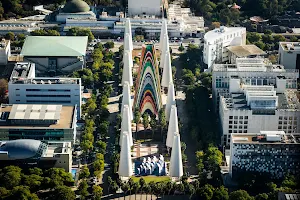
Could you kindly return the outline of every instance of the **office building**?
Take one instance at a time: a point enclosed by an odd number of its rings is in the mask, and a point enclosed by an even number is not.
[[[86,51],[88,40],[88,36],[27,36],[22,49],[21,54],[24,58],[24,62],[30,62],[35,63],[36,73],[40,76],[50,76],[67,75],[71,73],[76,70],[82,69],[85,65],[86,61],[85,62]]]
[[[82,102],[81,97],[81,78],[57,78],[35,77],[35,64],[22,62],[20,63],[16,63],[11,75],[10,80],[8,84],[9,98],[9,104],[48,104],[71,105],[76,105],[77,111],[77,117],[80,118],[81,116],[81,106]]]
[[[43,141],[63,141],[70,142],[74,143],[76,136],[76,106],[49,105],[27,104],[2,104],[0,108],[0,141],[4,141],[20,139],[33,139]]]
[[[4,40],[0,41],[0,65],[6,65],[8,61],[8,58],[11,54],[10,40],[6,40],[2,39]]]
[[[38,140],[26,139],[17,139],[19,140],[5,141],[0,141],[0,166],[3,167],[11,165],[14,165],[22,167],[38,167],[43,169],[56,168],[64,168],[67,172],[71,172],[72,162],[72,155],[71,142],[42,142]]]
[[[286,174],[294,175],[298,175],[300,167],[300,134],[287,134],[283,131],[260,131],[259,133],[235,134],[231,134],[230,155],[230,160],[229,173],[232,177],[234,179],[246,173],[255,173],[264,175],[268,175],[272,178],[283,178]]]
[[[280,42],[279,47],[279,63],[285,66],[286,69],[296,69],[300,70],[300,42]]]
[[[222,143],[227,146],[230,144],[230,135],[233,133],[253,133],[261,131],[275,131],[279,130],[284,131],[289,134],[300,132],[300,114],[299,91],[296,90],[297,86],[298,71],[286,69],[281,65],[266,64],[264,58],[238,58],[236,64],[215,64],[213,67],[213,99],[216,113],[218,111],[223,135],[222,139]]]
[[[204,36],[204,40],[203,59],[204,63],[208,65],[208,68],[212,67],[213,64],[217,63],[221,63],[228,62],[229,60],[229,50],[226,48],[230,46],[235,46],[246,45],[246,28],[240,27],[227,27],[221,26],[221,27],[207,32]]]
[[[128,14],[129,16],[140,15],[150,15],[161,16],[162,10],[162,6],[163,0],[150,0],[152,1],[146,0],[128,0]]]

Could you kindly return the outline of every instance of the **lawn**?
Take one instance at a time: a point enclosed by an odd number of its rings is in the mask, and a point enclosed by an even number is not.
[[[140,178],[144,178],[145,182],[148,183],[152,181],[157,182],[168,182],[170,179],[170,177],[166,176],[150,176],[136,177],[132,176],[131,178],[132,178],[134,182],[138,182]]]

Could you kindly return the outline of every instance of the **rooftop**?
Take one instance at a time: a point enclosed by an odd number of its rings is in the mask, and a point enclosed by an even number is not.
[[[20,104],[2,104],[0,108],[0,129],[24,128],[25,129],[68,129],[74,127],[73,120],[75,112],[75,106],[54,105]],[[35,120],[39,123],[34,123]],[[21,123],[25,121],[27,123]]]
[[[230,51],[230,52],[234,54],[238,57],[246,57],[256,55],[265,55],[266,53],[255,45],[243,45],[239,46],[230,46],[226,48]]]
[[[64,57],[62,56],[70,57],[85,56],[86,54],[86,50],[88,41],[88,37],[86,36],[27,36],[22,49],[21,54],[23,56],[31,56],[35,57],[42,56],[51,56]]]
[[[243,30],[246,32],[246,28],[242,27],[226,27],[222,26],[219,28],[217,28],[213,30],[209,31],[204,35],[204,39],[207,40],[212,40],[223,37],[225,33],[226,35],[228,34],[237,33],[235,32]]]
[[[283,49],[286,51],[300,51],[300,42],[280,42],[280,45],[282,48]]]
[[[239,133],[235,133],[231,134],[233,144],[234,143],[249,143],[253,144],[257,143],[272,144],[300,144],[300,134],[291,134],[287,135],[284,131],[260,131],[260,133],[245,133],[241,134]]]
[[[71,0],[67,2],[64,6],[62,10],[65,13],[75,13],[86,12],[90,11],[90,6],[85,2],[81,0]]]

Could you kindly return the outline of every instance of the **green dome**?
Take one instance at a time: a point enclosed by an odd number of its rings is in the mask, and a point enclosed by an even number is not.
[[[81,0],[70,0],[72,1],[68,1],[63,8],[63,12],[66,13],[73,13],[86,12],[90,11],[90,6],[85,2]]]

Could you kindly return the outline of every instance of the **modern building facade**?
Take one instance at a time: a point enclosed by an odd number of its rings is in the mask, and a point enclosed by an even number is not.
[[[213,67],[213,99],[216,112],[219,112],[222,134],[222,143],[228,147],[230,143],[230,135],[233,133],[253,133],[261,131],[284,131],[288,134],[300,132],[300,114],[299,91],[296,90],[297,86],[298,71],[286,69],[281,65],[266,64],[262,58],[238,58],[236,64],[215,64]]]
[[[145,0],[128,0],[128,14],[129,16],[140,15],[150,15],[161,16],[162,10],[162,3],[165,1],[161,0],[151,0],[153,1]]]
[[[77,111],[77,117],[80,118],[81,116],[81,106],[82,102],[81,97],[82,90],[81,89],[81,78],[53,78],[35,77],[35,64],[31,63],[16,63],[11,76],[8,84],[9,98],[9,104],[49,104],[72,105],[76,105]]]
[[[2,39],[4,40],[0,41],[0,65],[6,65],[8,61],[8,58],[11,54],[10,40],[6,40]]]
[[[245,173],[256,173],[264,175],[268,175],[274,178],[281,178],[288,174],[295,175],[299,175],[300,163],[300,134],[287,134],[283,131],[261,131],[258,133],[253,133],[241,134],[235,133],[231,135],[230,154],[230,160],[229,173],[234,180]]]
[[[0,141],[4,141],[20,139],[33,139],[43,141],[63,141],[70,142],[74,143],[76,136],[76,106],[49,105],[27,104],[2,104],[0,108]]]
[[[300,42],[280,42],[279,47],[279,63],[285,66],[285,68],[290,69],[296,69],[300,71]]]
[[[88,36],[27,36],[22,49],[21,54],[24,58],[24,62],[30,62],[35,63],[36,73],[39,76],[50,76],[67,75],[71,73],[76,70],[82,69],[85,65],[86,61],[85,62],[86,51],[88,40]]]
[[[229,61],[229,50],[226,48],[230,46],[235,46],[246,45],[246,28],[240,27],[226,27],[222,26],[219,28],[217,28],[208,32],[204,35],[204,40],[203,59],[204,63],[208,65],[208,68],[212,67],[213,64],[218,63],[218,64],[223,63]]]
[[[5,141],[0,141],[0,166],[2,167],[12,165],[16,165],[22,167],[31,167],[35,166],[44,169],[48,169],[53,167],[65,169],[67,172],[71,172],[72,162],[72,153],[71,142],[42,142],[38,140],[24,139],[17,139],[19,140]]]

